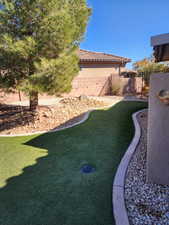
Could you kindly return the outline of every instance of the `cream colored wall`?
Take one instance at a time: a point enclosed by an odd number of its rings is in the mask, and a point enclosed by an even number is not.
[[[117,74],[118,76],[119,72],[119,65],[113,64],[96,64],[90,65],[84,64],[82,65],[82,64],[80,65],[81,69],[79,73],[78,77],[85,77],[83,76],[87,77],[100,76],[110,76],[112,74]]]
[[[123,65],[120,69],[121,73],[122,72],[126,71],[126,67],[124,66]]]

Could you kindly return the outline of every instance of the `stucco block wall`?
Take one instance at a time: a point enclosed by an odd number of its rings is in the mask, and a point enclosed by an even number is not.
[[[134,84],[129,78],[121,78],[118,76],[114,74],[113,74],[109,76],[95,76],[85,77],[77,76],[72,83],[72,90],[69,94],[65,94],[62,96],[78,96],[83,95],[98,96],[109,95],[111,94],[111,90],[112,84],[117,82],[121,84],[121,94],[124,94],[132,92],[135,93],[140,93],[142,88],[142,83],[141,78],[135,78]],[[8,103],[15,102],[19,101],[19,98],[18,93],[9,94],[5,94],[2,92],[0,92],[0,103]],[[43,94],[45,95],[39,95],[39,99],[45,99],[52,98],[55,96],[50,96]],[[26,100],[29,98],[27,96],[22,93],[21,92],[22,101]]]
[[[62,96],[77,96],[84,95],[97,96],[101,96],[109,94],[111,94],[112,84],[112,83],[116,81],[121,83],[122,89],[121,93],[124,94],[126,93],[126,90],[131,90],[131,84],[130,79],[120,77],[118,73],[124,71],[125,67],[124,65],[122,66],[118,65],[120,64],[100,63],[81,63],[80,65],[81,69],[79,73],[74,79],[72,83],[72,89],[70,93],[69,94],[65,94]],[[4,95],[4,93],[0,93],[0,101],[2,102],[6,102],[8,103],[14,101],[14,102],[19,100],[18,95],[19,94],[14,94]],[[136,86],[136,92],[141,92],[141,79],[136,77],[136,81],[134,85]],[[51,96],[45,95],[41,95],[40,98],[51,98]],[[26,100],[29,98],[23,94],[22,95],[22,100]]]
[[[87,95],[96,96],[103,95],[107,94],[107,89],[106,87],[104,88],[108,82],[109,76],[93,76],[95,75],[88,77],[83,76],[79,76],[73,81],[72,86],[72,91],[67,95],[72,96]]]
[[[112,78],[112,85],[115,84],[120,84],[121,89],[120,93],[123,95],[129,93],[138,94],[136,93],[141,93],[142,89],[143,84],[144,85],[142,81],[142,78],[138,77],[129,78],[119,77],[118,75],[114,75],[113,73]]]
[[[117,76],[116,75],[119,77],[119,65],[117,64],[103,64],[95,63],[89,64],[90,63],[85,63],[83,64],[79,64],[81,69],[79,73],[75,78],[72,83],[72,91],[64,96],[71,96],[88,95],[95,96],[104,95],[108,94],[108,90],[109,88],[108,83],[111,75]]]
[[[151,74],[150,87],[149,102],[148,125],[148,135],[147,158],[147,181],[149,182],[161,184],[169,184],[169,105],[166,105],[160,101],[158,97],[158,93],[162,90],[169,90],[169,74],[164,74]]]
[[[134,93],[132,94],[140,93],[142,92],[142,88],[144,84],[144,82],[142,82],[142,78],[138,77],[132,78],[122,78],[124,77],[120,78],[122,84],[123,90],[123,94],[128,93]]]

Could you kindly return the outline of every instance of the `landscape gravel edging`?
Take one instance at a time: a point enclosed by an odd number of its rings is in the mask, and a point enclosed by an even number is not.
[[[58,128],[47,131],[39,131],[30,133],[18,134],[0,135],[0,137],[13,137],[28,136],[39,134],[50,133],[59,131],[67,129],[78,125],[86,121],[89,117],[90,113],[96,110],[99,110],[106,109],[110,108],[118,102],[116,102],[112,104],[104,107],[96,108],[93,109],[88,111],[85,113],[84,114],[84,115],[83,119],[70,125],[66,126],[62,128]]]
[[[117,225],[129,225],[129,222],[126,208],[125,203],[124,197],[125,179],[126,174],[128,166],[133,155],[139,142],[141,135],[141,128],[137,119],[137,115],[140,113],[145,111],[147,109],[143,109],[133,114],[132,117],[134,124],[135,129],[135,133],[134,137],[127,150],[121,161],[117,170],[113,184],[112,196],[113,212],[116,224]]]
[[[63,130],[73,127],[82,123],[86,121],[88,118],[91,112],[95,110],[94,108],[93,110],[91,110],[85,113],[83,119],[80,121],[75,123],[68,126],[66,126],[63,128],[58,128],[47,131],[40,131],[29,133],[20,134],[6,135],[0,135],[0,137],[14,137],[25,136],[29,136],[39,134],[50,133]]]
[[[74,123],[70,125],[60,128],[56,128],[56,129],[40,131],[27,133],[19,134],[0,134],[0,137],[13,137],[28,136],[42,134],[46,133],[50,133],[59,131],[67,129],[78,125],[84,122],[88,119],[91,112],[97,110],[107,109],[118,103],[120,101],[134,101],[147,102],[146,100],[136,99],[132,99],[128,98],[130,99],[115,100],[115,102],[109,105],[104,107],[94,108],[90,110],[85,113],[84,112],[84,116],[82,120]],[[93,98],[92,96],[91,98]]]

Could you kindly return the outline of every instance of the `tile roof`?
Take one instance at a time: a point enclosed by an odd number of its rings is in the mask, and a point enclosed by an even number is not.
[[[85,62],[93,61],[106,62],[113,62],[113,63],[115,62],[120,63],[125,62],[123,63],[131,62],[131,59],[123,57],[117,56],[110,54],[103,53],[99,52],[95,52],[91,51],[83,50],[80,49],[78,52],[79,58],[80,56],[80,61],[82,62],[86,61]]]

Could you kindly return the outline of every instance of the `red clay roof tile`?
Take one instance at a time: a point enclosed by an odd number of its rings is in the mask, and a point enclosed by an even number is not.
[[[110,54],[103,53],[99,52],[95,52],[91,51],[83,50],[80,49],[78,52],[79,57],[81,62],[86,61],[96,61],[111,62],[124,63],[131,62],[131,59],[123,57],[117,56]]]

